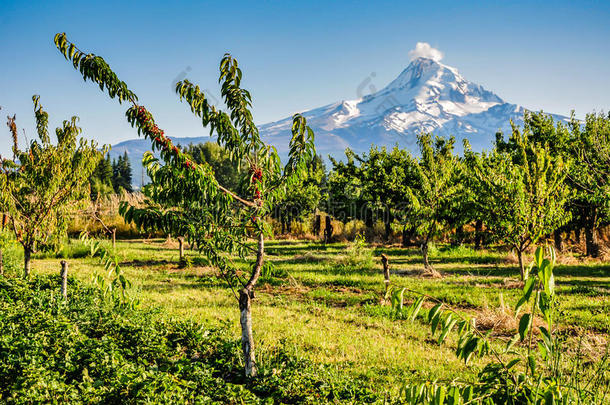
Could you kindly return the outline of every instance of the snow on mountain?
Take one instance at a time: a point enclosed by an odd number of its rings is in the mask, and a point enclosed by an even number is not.
[[[507,103],[494,93],[463,78],[455,68],[440,63],[439,58],[416,57],[399,76],[382,89],[363,98],[335,103],[303,113],[315,133],[318,153],[340,157],[347,146],[358,152],[369,150],[371,144],[391,147],[397,144],[402,147],[413,149],[417,134],[421,132],[432,132],[439,135],[454,136],[459,140],[456,146],[460,148],[462,139],[466,137],[477,150],[491,146],[497,131],[509,132],[511,119],[518,124],[522,123],[524,108],[514,104]],[[290,135],[291,117],[261,126],[260,131],[266,141],[276,146],[280,152],[286,152]],[[559,120],[566,117],[554,116]]]

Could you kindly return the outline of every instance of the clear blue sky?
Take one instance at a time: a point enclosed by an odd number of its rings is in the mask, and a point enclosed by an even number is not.
[[[18,124],[31,139],[34,135],[31,95],[39,94],[54,127],[71,115],[79,115],[85,136],[110,144],[137,136],[124,119],[124,107],[111,100],[90,83],[86,84],[56,50],[51,40],[56,32],[65,32],[80,48],[103,56],[154,113],[161,127],[171,136],[197,136],[207,133],[183,104],[179,103],[170,86],[181,73],[217,95],[217,65],[225,51],[234,54],[244,71],[244,85],[253,92],[256,123],[265,123],[308,109],[344,99],[357,98],[357,87],[374,72],[372,83],[380,89],[410,63],[408,53],[418,41],[427,42],[444,52],[444,63],[458,68],[467,79],[483,85],[510,102],[567,116],[573,108],[579,117],[590,111],[610,110],[610,1],[520,1],[348,2],[344,1],[294,2],[211,2],[195,1],[173,2],[65,2],[0,0],[0,101],[2,122],[8,114],[16,113]],[[10,145],[8,129],[1,123],[0,153],[7,154]]]

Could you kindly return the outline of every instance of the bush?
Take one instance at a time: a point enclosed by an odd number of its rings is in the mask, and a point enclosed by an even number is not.
[[[8,231],[0,232],[0,250],[2,250],[2,254],[3,270],[5,274],[19,274],[23,266],[23,249],[20,244],[19,245]]]
[[[230,335],[227,327],[213,328],[190,321],[168,320],[156,311],[132,309],[116,306],[110,301],[102,299],[98,291],[69,278],[69,301],[65,302],[59,297],[59,276],[35,277],[30,281],[0,277],[0,402],[17,403],[46,403],[50,402],[89,403],[231,403],[304,402],[365,402],[377,400],[376,395],[362,384],[334,372],[329,368],[297,358],[283,347],[262,357],[259,376],[251,379],[244,378],[239,342]]]

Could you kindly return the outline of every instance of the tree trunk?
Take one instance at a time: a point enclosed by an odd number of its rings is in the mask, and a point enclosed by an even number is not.
[[[184,237],[181,236],[177,238],[179,243],[179,263],[183,263],[184,257]]]
[[[423,259],[424,268],[427,270],[432,267],[429,262],[429,255],[428,248],[429,250],[428,242],[424,242],[423,244],[422,242],[421,248]]]
[[[116,228],[112,230],[112,246],[113,250],[116,248]]]
[[[287,220],[287,230],[290,235],[292,232],[292,219],[290,216]]]
[[[283,215],[281,218],[281,234],[284,235],[285,233],[285,218]]]
[[[324,241],[325,244],[330,243],[332,236],[333,232],[333,228],[330,216],[326,214],[325,220]]]
[[[403,226],[402,235],[401,246],[404,248],[408,246],[409,246],[409,238],[407,232],[407,226],[405,225]]]
[[[246,377],[252,377],[256,376],[257,371],[254,347],[254,340],[252,330],[251,301],[251,293],[246,287],[240,291],[239,299],[240,319],[241,328],[242,332],[241,341],[245,365],[245,373]]]
[[[321,226],[321,218],[319,214],[316,214],[314,222],[313,231],[314,235],[318,238],[319,234]]]
[[[454,239],[452,243],[452,246],[456,247],[462,245],[464,240],[464,227],[465,226],[461,225],[456,228]]]
[[[388,220],[385,224],[385,233],[384,237],[386,242],[388,242],[390,238],[391,234],[391,222]]]
[[[558,229],[557,228],[554,232],[554,240],[555,250],[559,252],[563,251],[563,245],[564,245],[563,241],[562,232]]]
[[[523,260],[523,251],[519,249],[517,249],[518,260],[519,262],[520,277],[523,282],[525,278],[525,270]]]
[[[436,278],[441,278],[442,276],[440,272],[433,268],[429,261],[429,244],[427,241],[421,244],[421,250],[423,259],[424,269],[424,275]]]
[[[482,229],[483,225],[482,220],[476,220],[475,225],[475,247],[474,245],[475,250],[477,250],[481,249],[482,241]]]
[[[27,247],[24,247],[24,275],[27,279],[30,275],[31,267],[31,249]]]
[[[591,223],[588,223],[585,228],[586,255],[590,257],[598,257],[599,253],[599,245],[598,240],[597,233]]]
[[[255,355],[254,340],[252,330],[251,302],[254,297],[254,287],[260,275],[263,263],[264,249],[264,236],[260,233],[258,242],[257,257],[251,276],[244,288],[240,290],[239,297],[240,322],[242,333],[241,340],[245,366],[245,373],[246,377],[254,377],[257,373],[257,369]]]

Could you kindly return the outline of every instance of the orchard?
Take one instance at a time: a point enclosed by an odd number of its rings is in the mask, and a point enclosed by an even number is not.
[[[415,136],[412,150],[373,145],[363,153],[347,148],[342,156],[318,156],[312,127],[319,124],[311,114],[293,114],[286,146],[264,136],[253,115],[253,99],[236,58],[225,53],[218,66],[220,101],[187,78],[175,83],[176,98],[199,120],[210,142],[183,144],[155,116],[104,58],[80,49],[64,32],[53,37],[55,46],[79,76],[125,107],[125,118],[135,133],[146,141],[141,188],[132,187],[132,150],[122,151],[118,161],[110,159],[109,147],[85,139],[76,117],[63,121],[50,139],[48,117],[37,96],[33,97],[37,138],[21,145],[17,117],[9,115],[7,125],[12,141],[12,158],[0,158],[2,231],[0,235],[0,403],[348,403],[477,404],[606,403],[610,387],[608,302],[610,198],[610,115],[601,112],[560,122],[541,112],[525,112],[522,126],[510,121],[510,133],[497,132],[489,150],[475,151],[467,140],[424,132]]]

